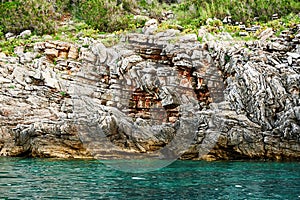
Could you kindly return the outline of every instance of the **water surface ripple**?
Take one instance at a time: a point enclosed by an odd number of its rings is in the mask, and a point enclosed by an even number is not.
[[[240,161],[230,162],[177,161],[168,167],[159,170],[146,173],[127,173],[109,168],[100,161],[82,160],[61,160],[39,159],[0,158],[0,199],[273,199],[300,199],[300,163],[294,162],[244,162]]]

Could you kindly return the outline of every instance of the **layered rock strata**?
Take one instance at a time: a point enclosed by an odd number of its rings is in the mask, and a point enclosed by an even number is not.
[[[99,41],[84,37],[81,43],[75,44],[55,41],[39,42],[27,47],[19,47],[14,50],[18,57],[8,57],[4,56],[0,58],[0,81],[1,85],[0,100],[0,155],[5,156],[19,156],[77,158],[144,158],[149,157],[195,159],[300,159],[300,100],[299,96],[300,80],[299,66],[300,56],[299,30],[294,30],[292,39],[286,35],[269,41],[261,40],[248,42],[234,41],[211,41],[206,44],[198,43],[196,35],[181,36],[177,30],[169,30],[154,35],[130,34],[122,37],[120,43],[112,47],[106,47]]]

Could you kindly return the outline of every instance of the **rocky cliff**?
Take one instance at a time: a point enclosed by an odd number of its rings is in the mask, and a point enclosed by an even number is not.
[[[99,41],[89,38],[83,38],[76,44],[49,40],[15,48],[16,57],[0,56],[0,81],[1,85],[0,98],[0,156],[11,156],[55,157],[64,158],[142,158],[149,157],[195,159],[300,159],[300,41],[299,28],[289,33],[282,34],[280,38],[274,37],[266,41],[272,34],[264,33],[259,41],[238,41],[221,34],[202,43],[198,42],[196,35],[182,35],[176,29],[154,34],[129,34],[122,36],[119,44],[107,48]]]

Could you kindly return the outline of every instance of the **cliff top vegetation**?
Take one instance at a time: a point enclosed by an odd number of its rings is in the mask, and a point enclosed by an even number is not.
[[[103,33],[118,33],[126,31],[135,32],[140,32],[148,19],[154,18],[159,21],[159,31],[170,28],[179,29],[184,33],[197,33],[201,26],[205,26],[208,31],[212,33],[216,33],[225,31],[231,33],[232,36],[239,36],[240,27],[241,23],[247,27],[256,25],[264,27],[260,31],[264,30],[267,27],[271,27],[274,31],[278,33],[287,28],[292,28],[300,23],[300,2],[297,0],[207,0],[205,1],[193,0],[92,0],[2,0],[0,3],[0,40],[4,41],[6,33],[10,32],[16,34],[29,29],[36,35],[42,35],[49,34],[58,39],[63,34],[70,38],[74,38],[79,35],[88,36],[97,35]],[[223,19],[230,16],[230,23],[225,24]],[[1,42],[0,48],[4,51],[3,47],[8,45]],[[169,12],[170,16],[166,16]]]

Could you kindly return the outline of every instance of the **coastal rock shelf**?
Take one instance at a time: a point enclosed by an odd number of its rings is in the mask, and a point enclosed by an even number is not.
[[[299,29],[283,34],[278,38],[268,35],[269,40],[262,36],[260,40],[244,42],[232,40],[211,40],[204,44],[198,43],[196,34],[180,35],[179,30],[170,30],[149,35],[133,33],[122,36],[119,44],[107,48],[99,41],[89,38],[84,38],[76,44],[58,41],[37,42],[29,46],[15,48],[16,57],[0,56],[0,81],[1,85],[0,98],[0,156],[10,156],[55,157],[62,158],[143,158],[148,157],[215,160],[213,159],[300,159],[300,34]],[[293,34],[293,39],[286,35]]]

